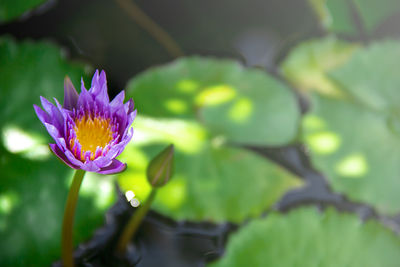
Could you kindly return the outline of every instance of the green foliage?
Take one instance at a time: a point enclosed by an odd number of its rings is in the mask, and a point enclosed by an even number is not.
[[[400,2],[396,0],[316,0],[309,0],[323,26],[328,30],[332,32],[338,33],[355,35],[358,31],[358,27],[362,27],[366,32],[368,34],[372,33],[387,19],[391,16],[399,12],[400,12]],[[362,25],[357,26],[358,22]]]
[[[36,132],[45,135],[46,130],[37,118],[33,109],[33,104],[40,105],[40,101],[39,96],[43,96],[51,100],[54,97],[60,100],[63,99],[63,81],[65,76],[68,75],[76,85],[80,84],[80,78],[84,70],[84,65],[79,63],[65,63],[65,57],[59,48],[49,43],[43,42],[38,44],[28,41],[23,42],[19,44],[10,38],[3,36],[0,40],[0,76],[1,92],[2,96],[0,101],[2,120],[0,120],[0,126],[3,127],[7,124],[16,125],[29,132]]]
[[[363,201],[373,204],[382,212],[394,213],[399,211],[397,203],[400,199],[398,192],[400,188],[400,180],[398,179],[400,154],[399,110],[398,105],[400,98],[399,90],[400,80],[397,72],[400,68],[399,58],[400,54],[400,44],[396,42],[383,42],[361,50],[357,51],[348,63],[333,71],[330,76],[348,96],[340,99],[330,99],[326,97],[314,97],[311,105],[313,110],[304,118],[303,125],[305,142],[310,148],[312,160],[316,167],[325,173],[337,191],[344,192],[351,198],[358,201]]]
[[[0,168],[1,172],[0,187],[0,266],[47,266],[60,257],[60,245],[62,217],[72,171],[52,155],[47,147],[47,143],[52,141],[33,110],[33,104],[39,104],[39,95],[50,98],[55,97],[63,99],[63,78],[67,74],[77,83],[84,70],[84,66],[80,64],[71,64],[66,61],[59,48],[49,43],[22,42],[18,44],[11,39],[2,37],[0,41],[0,115],[2,119],[0,123]],[[81,194],[76,217],[75,238],[76,244],[90,237],[94,229],[102,223],[105,210],[109,207],[113,199],[113,188],[109,177],[100,177],[96,175],[87,175],[81,189]]]
[[[396,41],[382,41],[384,42],[374,43],[362,50],[356,51],[350,61],[345,64],[331,73],[330,77],[337,83],[358,102],[370,109],[375,110],[380,113],[396,113],[392,115],[400,115],[399,112],[400,95],[399,91],[400,83],[400,77],[399,73],[400,67],[400,42]]]
[[[318,266],[330,267],[343,266],[361,267],[392,266],[398,266],[399,258],[400,240],[389,231],[377,223],[370,221],[362,224],[355,215],[339,214],[332,209],[320,214],[315,210],[310,208],[303,208],[292,211],[286,215],[273,213],[262,219],[258,219],[251,222],[232,235],[230,237],[225,256],[217,262],[207,265],[217,267],[227,266],[231,267],[240,266],[265,266],[284,267],[291,266],[295,267],[305,266],[309,267]]]
[[[211,136],[220,136],[232,142],[250,145],[281,145],[293,141],[297,133],[297,126],[299,113],[295,97],[288,88],[260,70],[254,69],[245,69],[236,62],[228,60],[221,60],[194,57],[179,60],[164,67],[154,68],[135,78],[128,86],[141,114],[158,118],[195,119],[204,124]]]
[[[289,54],[280,66],[281,71],[284,77],[303,93],[312,91],[316,91],[319,93],[334,96],[340,96],[342,93],[338,87],[327,76],[327,72],[340,66],[346,62],[357,49],[358,45],[339,40],[333,36],[329,36],[322,39],[316,39],[302,43],[291,50]]]
[[[47,1],[45,0],[1,0],[0,3],[0,23],[2,23],[15,19],[22,14],[27,11],[38,6],[43,3]]]
[[[259,215],[268,208],[289,188],[299,183],[291,175],[266,159],[248,150],[232,145],[232,143],[249,144],[276,145],[289,142],[294,138],[297,127],[298,110],[294,97],[289,90],[280,83],[259,70],[246,70],[233,61],[198,58],[185,58],[165,66],[152,69],[133,79],[128,86],[126,94],[134,99],[140,114],[135,122],[135,137],[121,157],[128,161],[128,170],[120,176],[119,181],[125,190],[133,190],[139,198],[144,199],[151,189],[145,178],[145,170],[149,161],[163,145],[171,143],[175,144],[175,174],[173,179],[158,192],[154,205],[155,209],[176,219],[223,221],[227,220],[239,222],[246,218]]]

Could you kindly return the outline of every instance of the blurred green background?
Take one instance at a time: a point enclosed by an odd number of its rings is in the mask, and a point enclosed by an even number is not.
[[[156,211],[177,221],[224,223],[229,221],[241,227],[228,238],[224,257],[208,264],[212,266],[398,266],[400,255],[399,223],[400,179],[400,59],[400,1],[393,0],[207,1],[139,1],[125,0],[79,1],[5,0],[0,4],[0,266],[47,266],[60,258],[60,231],[63,211],[72,171],[50,154],[47,145],[51,140],[33,110],[33,104],[39,104],[39,97],[63,99],[63,76],[68,75],[78,89],[82,76],[88,88],[94,69],[106,69],[111,98],[124,88],[128,97],[134,99],[138,114],[133,126],[135,130],[134,138],[120,157],[129,167],[123,174],[113,176],[87,175],[81,189],[76,219],[75,244],[88,240],[104,221],[104,214],[116,200],[115,183],[142,203],[151,190],[144,173],[149,160],[170,142],[176,144],[175,175],[168,185],[160,190],[152,207]],[[305,172],[297,172],[283,164],[290,161],[286,153],[280,161],[255,152],[258,148],[284,149],[301,145],[304,149],[303,157],[311,162],[312,169],[304,163]],[[287,214],[276,205],[299,192],[310,194],[296,199]],[[337,208],[345,205],[367,207],[374,213],[365,223],[366,214],[357,209],[347,212]],[[340,204],[321,201],[328,196],[342,196]],[[317,188],[317,182],[327,186],[326,192]],[[310,174],[316,171],[320,174],[316,181]],[[319,196],[308,202],[308,196]]]

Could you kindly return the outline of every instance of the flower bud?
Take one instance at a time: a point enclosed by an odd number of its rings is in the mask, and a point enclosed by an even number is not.
[[[154,187],[160,187],[166,184],[171,178],[173,174],[174,147],[173,144],[171,144],[156,156],[152,159],[147,168],[147,178],[150,184]]]

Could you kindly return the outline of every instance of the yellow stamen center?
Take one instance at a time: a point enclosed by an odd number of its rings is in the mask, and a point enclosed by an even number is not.
[[[89,116],[84,116],[83,118],[75,120],[75,125],[74,129],[76,134],[76,138],[79,142],[82,148],[82,153],[89,151],[91,152],[91,158],[93,161],[95,154],[97,146],[104,148],[112,139],[112,131],[110,121],[110,119],[96,118],[98,117],[92,118]],[[71,148],[75,144],[74,140],[71,140]],[[81,154],[82,161],[83,154]]]

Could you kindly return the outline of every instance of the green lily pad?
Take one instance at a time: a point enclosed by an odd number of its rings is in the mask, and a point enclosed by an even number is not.
[[[314,109],[304,117],[304,139],[309,148],[313,164],[327,176],[336,191],[346,193],[351,199],[372,204],[380,211],[393,213],[400,211],[397,204],[400,199],[400,180],[398,179],[400,154],[400,140],[399,135],[392,131],[385,115],[373,112],[365,107],[349,102],[315,96],[312,103]]]
[[[367,33],[372,33],[387,19],[400,11],[400,2],[396,0],[384,0],[380,1],[372,0],[354,0],[350,1],[344,0],[310,0],[311,3],[323,26],[330,31],[337,33],[341,33],[354,35],[357,34],[357,27],[354,13],[356,12],[359,17],[360,22]]]
[[[2,0],[0,3],[0,23],[6,22],[15,19],[19,16],[28,11],[34,8],[39,6],[41,4],[46,2],[48,0]]]
[[[64,93],[63,84],[64,78],[67,74],[75,85],[79,85],[81,77],[87,70],[82,63],[74,62],[66,63],[65,53],[53,44],[46,42],[35,43],[30,41],[19,43],[8,37],[2,37],[0,40],[0,81],[1,85],[0,92],[2,96],[0,102],[2,119],[0,123],[1,128],[7,125],[15,125],[29,132],[38,132],[44,134],[46,130],[37,118],[33,109],[33,104],[41,105],[39,96],[43,96],[51,100],[55,97],[62,103]]]
[[[56,97],[62,101],[64,76],[68,74],[78,84],[79,78],[84,72],[83,64],[68,63],[58,47],[46,42],[27,42],[17,43],[9,38],[0,38],[0,115],[2,119],[0,125],[0,237],[2,241],[0,247],[0,266],[47,266],[60,258],[61,232],[62,220],[69,184],[73,175],[72,170],[52,156],[46,144],[52,141],[33,109],[33,104],[39,104],[39,95],[49,98]],[[113,203],[113,193],[112,178],[87,174],[81,188],[75,223],[75,243],[88,239],[96,228],[102,224],[105,210]]]
[[[400,211],[397,204],[400,199],[398,192],[400,188],[400,180],[398,179],[400,154],[400,126],[398,105],[400,98],[398,91],[400,80],[395,73],[400,64],[394,59],[400,55],[400,45],[396,42],[383,42],[355,52],[351,60],[341,67],[331,72],[329,77],[345,91],[350,97],[339,99],[332,99],[322,96],[315,96],[311,104],[312,108],[310,113],[305,116],[303,122],[303,139],[310,149],[311,160],[319,170],[326,174],[335,190],[346,193],[353,200],[366,202],[372,204],[381,212],[392,213]]]
[[[165,118],[197,119],[204,124],[211,135],[220,136],[232,142],[250,145],[281,145],[293,141],[297,133],[297,125],[299,117],[299,112],[295,97],[287,87],[260,70],[244,68],[234,61],[193,57],[178,60],[168,65],[152,69],[133,79],[128,88],[134,97],[137,108],[141,114],[154,117]]]
[[[351,57],[354,52],[358,49],[358,45],[339,40],[333,36],[329,36],[323,39],[315,39],[302,43],[293,49],[291,51],[280,67],[280,69],[284,77],[296,88],[303,92],[317,91],[319,93],[334,96],[341,96],[343,93],[337,85],[330,80],[327,74],[330,70],[337,68],[347,62]]]
[[[176,122],[168,120],[161,124],[157,119],[138,117],[135,122],[135,134],[137,138],[125,150],[120,157],[128,163],[128,169],[119,176],[118,180],[122,188],[126,191],[132,191],[141,202],[146,198],[151,189],[146,177],[146,168],[149,161],[171,142],[175,144],[175,168],[173,177],[168,184],[160,189],[152,207],[156,210],[177,220],[204,220],[218,222],[226,221],[239,222],[247,218],[258,216],[276,202],[286,190],[300,184],[300,181],[277,165],[254,153],[241,148],[225,146],[218,143],[218,140],[205,140],[200,126],[192,122],[178,121],[186,127],[175,128],[173,137],[169,136],[169,129],[174,129]],[[153,132],[157,132],[160,137],[148,140],[141,140],[141,137],[149,136]],[[191,139],[187,143],[181,141]]]
[[[247,70],[232,61],[201,58],[196,57],[178,60],[168,65],[150,70],[132,80],[127,89],[127,95],[134,99],[140,114],[135,121],[135,134],[133,140],[121,156],[128,162],[129,169],[118,178],[123,189],[132,191],[143,201],[151,189],[145,177],[145,170],[149,160],[170,143],[175,144],[175,174],[169,183],[159,191],[153,207],[157,210],[176,219],[180,219],[239,222],[247,218],[257,216],[270,207],[287,190],[299,184],[298,180],[281,168],[253,152],[231,144],[231,143],[277,145],[293,139],[299,114],[294,97],[285,86],[258,70]],[[229,117],[230,112],[236,114],[241,121],[236,121]],[[279,119],[282,125],[278,124]]]
[[[396,59],[400,58],[400,42],[396,41],[386,41],[384,42],[374,43],[365,49],[361,49],[354,53],[352,58],[345,64],[330,73],[330,77],[344,89],[360,102],[379,112],[400,112],[399,104],[400,102],[400,94],[398,89],[400,85],[400,77],[397,72],[400,68],[400,62]]]
[[[313,208],[302,208],[292,211],[288,215],[273,213],[265,218],[252,221],[237,232],[230,236],[224,257],[217,261],[208,265],[213,267],[232,266],[273,266],[277,267],[296,266],[336,266],[372,267],[379,266],[398,266],[399,259],[400,239],[387,229],[372,220],[362,224],[355,215],[339,214],[331,209],[320,214]]]
[[[18,155],[2,152],[0,167],[2,174],[0,185],[0,237],[2,241],[0,247],[0,266],[48,266],[54,261],[60,259],[61,247],[61,230],[64,208],[67,196],[70,179],[74,173],[62,163],[53,157],[45,160],[36,161],[27,159]],[[95,229],[103,223],[104,214],[108,207],[112,204],[114,196],[113,186],[110,177],[88,174],[85,178],[81,189],[76,216],[74,231],[74,237],[75,245],[91,237]]]

